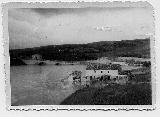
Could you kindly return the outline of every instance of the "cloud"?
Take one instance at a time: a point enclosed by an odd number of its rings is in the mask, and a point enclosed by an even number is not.
[[[8,27],[10,43],[10,48],[21,48],[32,47],[37,46],[42,44],[46,44],[47,43],[41,40],[45,36],[40,25],[39,20],[39,16],[33,13],[28,10],[21,9],[23,10],[17,9],[10,9],[9,12],[8,23]]]
[[[96,13],[110,11],[114,11],[129,10],[134,8],[128,7],[85,7],[83,8],[33,8],[29,9],[31,10],[36,13],[37,13],[42,16],[46,17],[50,17],[67,14],[68,15],[84,15],[90,13]],[[24,8],[23,10],[25,10]]]
[[[144,35],[149,36],[153,36],[155,34],[151,33],[147,33]]]
[[[69,8],[44,8],[42,9],[36,8],[32,9],[27,8],[23,9],[9,9],[9,20],[8,24],[9,26],[9,30],[10,46],[15,48],[19,48],[32,47],[46,45],[62,44],[85,43],[97,41],[116,40],[129,39],[133,39],[134,35],[139,34],[143,34],[152,33],[153,31],[152,24],[153,26],[153,20],[152,15],[150,10],[143,8],[85,8],[75,8],[77,9]]]
[[[112,31],[112,27],[109,27],[103,26],[101,27],[95,27],[92,29],[99,31],[104,31],[104,32],[108,31],[108,32]]]
[[[56,15],[70,14],[74,15],[72,14],[77,15],[84,15],[85,13],[92,12],[104,12],[104,11],[108,9],[106,8],[97,8],[91,7],[88,7],[84,8],[32,8],[31,10],[43,16],[46,16],[51,17],[55,15],[58,16]]]

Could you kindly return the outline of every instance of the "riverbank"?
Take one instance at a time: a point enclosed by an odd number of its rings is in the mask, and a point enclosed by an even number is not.
[[[133,77],[130,78],[128,83],[124,85],[116,84],[107,84],[103,82],[100,82],[92,83],[90,87],[86,87],[79,90],[74,93],[61,102],[61,105],[151,105],[152,103],[152,93],[151,76],[151,72],[149,68],[148,68],[147,72],[146,72],[142,74],[136,74],[131,76]]]
[[[102,88],[92,87],[90,87],[78,90],[63,101],[62,100],[61,105],[151,105],[152,103],[152,99],[151,84],[149,83],[138,83],[140,84],[136,84],[118,85],[119,84],[109,85]]]

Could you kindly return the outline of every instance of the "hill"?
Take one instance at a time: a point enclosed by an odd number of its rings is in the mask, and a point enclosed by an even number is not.
[[[10,57],[13,58],[19,58],[26,59],[32,57],[30,56],[34,54],[38,54],[42,55],[43,59],[48,60],[55,60],[70,61],[74,61],[91,60],[106,56],[107,57],[120,57],[118,56],[125,57],[133,57],[150,58],[150,39],[148,38],[146,39],[138,39],[132,40],[112,41],[104,41],[96,42],[85,44],[73,44],[55,45],[51,45],[38,47],[32,48],[20,49],[10,50]]]
[[[10,65],[13,66],[26,65],[21,59],[15,58],[11,58],[10,61]]]
[[[98,88],[92,87],[85,88],[78,90],[74,93],[61,102],[61,105],[151,105],[152,103],[151,87],[149,83],[145,83],[141,84],[130,84],[124,85],[114,84],[111,86],[109,85],[102,88]]]

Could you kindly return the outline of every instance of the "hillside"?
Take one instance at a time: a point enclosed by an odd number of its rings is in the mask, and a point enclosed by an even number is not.
[[[81,89],[72,94],[60,103],[62,104],[60,105],[151,105],[152,103],[151,87],[149,83],[144,83],[142,84],[129,84],[123,85],[115,84],[106,86],[102,88],[100,88],[90,87]]]
[[[137,57],[150,58],[150,39],[146,38],[148,39],[125,40],[119,41],[104,41],[96,42],[85,44],[75,44],[55,45],[51,45],[38,47],[32,48],[20,49],[10,50],[10,57],[13,58],[21,58],[26,59],[32,57],[30,56],[34,54],[38,54],[42,55],[43,59],[48,60],[55,60],[72,61],[91,60],[106,56],[111,57],[116,57],[120,56],[127,57]]]

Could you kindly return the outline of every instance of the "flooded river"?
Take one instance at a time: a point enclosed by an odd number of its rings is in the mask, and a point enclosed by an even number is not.
[[[49,65],[42,66],[34,65],[27,65],[25,66],[13,66],[12,65],[10,74],[11,86],[11,101],[12,105],[56,105],[61,103],[64,99],[77,90],[77,88],[71,85],[68,85],[71,83],[65,83],[65,84],[61,82],[62,79],[67,77],[72,71],[77,70],[82,71],[83,74],[86,66],[80,65],[59,65],[61,66]]]

